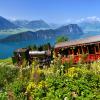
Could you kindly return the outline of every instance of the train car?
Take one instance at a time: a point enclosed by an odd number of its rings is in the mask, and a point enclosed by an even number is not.
[[[68,62],[67,63],[71,61],[74,63],[77,63],[81,61],[84,62],[88,62],[86,63],[91,62],[98,60],[100,60],[100,35],[96,35],[98,36],[94,36],[82,39],[70,41],[68,41],[56,44],[54,48],[54,50],[57,57],[59,53],[61,56],[62,63]]]
[[[16,50],[13,52],[13,57],[12,58],[13,64],[22,65],[23,61],[24,61],[28,60],[27,55],[29,51],[29,49],[25,48],[20,48]]]
[[[39,63],[41,67],[42,66],[45,65],[49,65],[51,61],[51,51],[49,50],[45,50],[47,51],[29,51],[30,59],[31,57],[32,61],[35,61]]]
[[[31,65],[32,62],[35,61],[39,63],[41,65],[45,65],[50,64],[51,58],[51,51],[50,50],[42,51],[33,51],[29,49],[25,48],[21,48],[14,51],[14,56],[12,57],[13,63],[14,64],[20,65],[19,66],[23,64],[23,63],[25,60],[27,65]]]

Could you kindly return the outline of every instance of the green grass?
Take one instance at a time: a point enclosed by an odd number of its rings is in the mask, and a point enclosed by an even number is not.
[[[3,63],[8,64],[12,64],[12,58],[8,58],[6,59],[0,59],[0,64]]]

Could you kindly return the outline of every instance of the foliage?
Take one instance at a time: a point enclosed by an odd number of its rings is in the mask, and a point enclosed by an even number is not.
[[[20,70],[13,66],[4,64],[0,65],[0,84],[3,84],[3,88],[0,93],[0,99],[3,100],[7,100],[7,97],[8,99],[10,94],[11,96],[17,100],[25,100],[29,99],[34,100],[67,100],[99,100],[100,98],[100,63],[99,61],[92,63],[85,64],[87,63],[82,64],[78,63],[80,64],[73,65],[72,63],[68,64],[69,63],[62,64],[61,61],[61,57],[59,54],[59,57],[52,56],[54,57],[54,59],[51,63],[49,68],[44,69],[40,69],[38,63],[34,62],[33,63],[31,66],[31,67],[26,66],[26,68],[20,68]],[[6,84],[4,83],[5,81],[6,78]],[[4,99],[1,99],[2,98]]]
[[[12,66],[13,65],[0,64],[0,88],[2,88],[6,85],[5,84],[11,83],[10,82],[14,81],[14,80],[18,75],[18,69]]]
[[[0,100],[7,100],[7,92],[0,92]]]
[[[51,44],[49,43],[44,44],[39,46],[36,45],[30,46],[27,47],[30,48],[32,50],[37,50],[42,51],[43,50],[47,50],[51,48]]]
[[[58,43],[68,41],[68,38],[65,36],[59,36],[58,38],[57,36],[56,43]]]

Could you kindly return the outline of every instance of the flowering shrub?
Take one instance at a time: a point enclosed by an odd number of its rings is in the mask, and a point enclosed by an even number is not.
[[[57,58],[56,56],[55,58],[52,62],[49,68],[44,69],[40,69],[38,63],[34,62],[33,63],[30,68],[26,66],[26,68],[18,69],[16,67],[4,64],[0,65],[0,77],[1,81],[0,82],[0,86],[4,88],[1,88],[0,96],[0,100],[7,100],[9,95],[11,95],[17,100],[59,100],[99,100],[100,98],[100,62],[96,62],[89,64],[80,64],[72,65],[72,63],[68,64],[62,64],[61,61],[60,56]],[[9,91],[11,92],[8,92]]]

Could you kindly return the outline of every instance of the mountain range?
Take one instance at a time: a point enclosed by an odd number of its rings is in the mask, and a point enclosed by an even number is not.
[[[26,28],[33,29],[40,29],[43,28],[41,29],[45,28],[43,29],[47,28],[51,28],[50,27],[45,21],[41,20],[34,20],[36,21],[31,21],[27,24],[25,26]]]
[[[0,30],[16,29],[21,28],[25,28],[30,30],[31,29],[35,30],[46,29],[55,29],[63,25],[62,23],[62,25],[54,24],[55,23],[49,24],[47,23],[43,20],[30,20],[32,21],[26,20],[9,20],[1,16],[0,17]],[[100,18],[94,16],[94,17],[81,18],[81,19],[76,22],[76,24],[77,24],[81,27],[83,31],[100,31]],[[66,22],[65,26],[67,24]],[[75,23],[74,21],[73,23]]]
[[[20,27],[25,27],[25,25],[26,25],[30,22],[27,20],[12,20],[14,21],[11,20],[12,23]]]
[[[100,18],[95,16],[92,17],[82,18],[80,20],[79,19],[77,24],[83,29],[81,30],[83,30],[87,32],[90,31],[99,31],[100,33]]]
[[[31,21],[25,20],[16,20],[12,22],[14,24],[20,27],[31,29],[45,29],[50,28],[49,23],[48,25],[45,21],[41,20],[35,20]]]
[[[8,20],[0,16],[0,30],[4,30],[5,28],[5,30],[10,29],[14,29],[19,27]]]
[[[39,39],[37,40],[41,39],[46,40],[50,39],[55,38],[62,35],[65,36],[66,36],[70,39],[74,39],[79,38],[82,34],[83,36],[83,32],[80,27],[76,24],[68,24],[70,25],[63,26],[56,29],[41,30],[34,32],[31,31],[23,32],[11,35],[5,38],[0,40],[0,42],[7,42],[5,43],[12,42],[16,42],[29,41]]]
[[[13,20],[15,21],[8,20],[5,18],[0,16],[0,32],[1,32],[0,36],[7,38],[2,39],[0,40],[3,41],[5,40],[6,43],[7,40],[11,42],[12,41],[24,41],[29,40],[26,38],[38,39],[42,39],[42,38],[46,39],[50,39],[50,38],[54,37],[54,38],[61,35],[67,36],[71,39],[76,39],[80,37],[81,36],[85,37],[88,36],[95,35],[100,33],[100,18],[95,17],[91,17],[84,19],[82,19],[76,24],[60,25],[62,26],[55,24],[49,24],[42,20],[35,20],[31,21],[25,20]],[[7,36],[9,37],[7,37],[2,34],[2,30],[6,31],[7,34],[8,30],[7,32],[8,29],[9,30],[10,29],[16,29],[15,32],[17,34],[11,35],[10,32],[10,30],[9,33],[9,34],[8,33]],[[28,35],[32,34],[31,35],[31,36]],[[21,32],[20,30],[21,28]],[[11,36],[9,36],[8,35],[10,35]],[[34,30],[31,30],[32,29]],[[13,34],[13,31],[12,32]],[[9,39],[10,38],[12,39]]]
[[[85,31],[100,31],[100,22],[98,21],[96,22],[83,22],[79,23],[79,26]]]
[[[21,28],[34,29],[46,29],[50,28],[50,25],[45,22],[46,21],[40,20],[35,20],[31,21],[25,20],[19,20],[11,21],[1,16],[0,17],[0,30],[4,30],[13,29]]]

